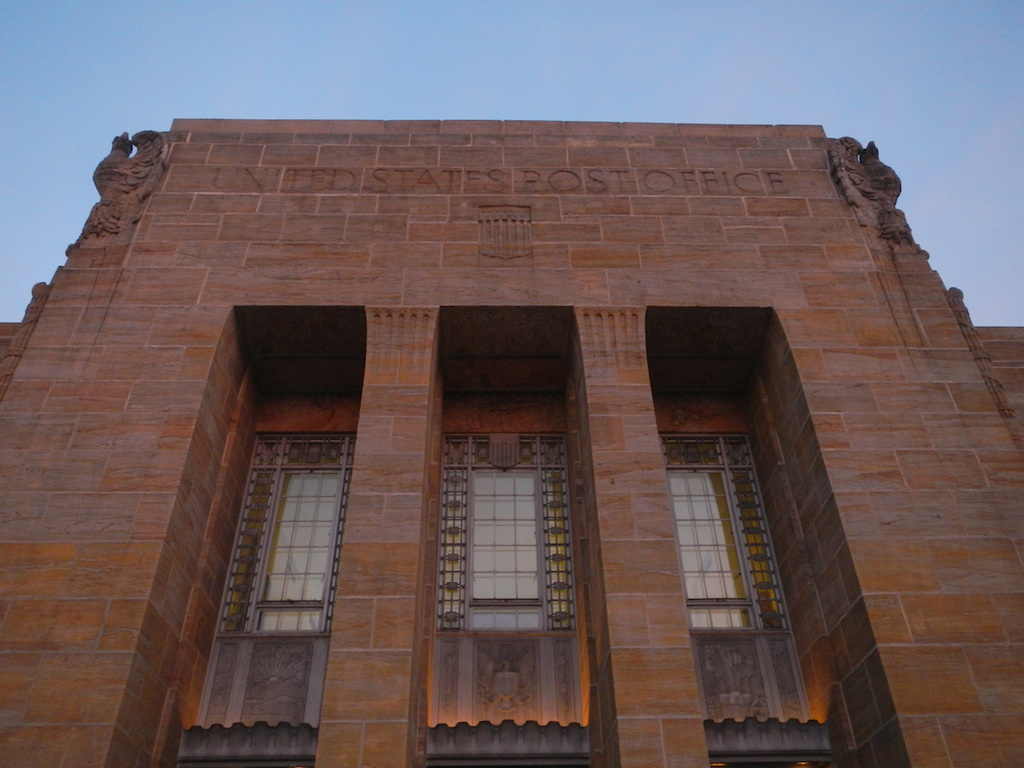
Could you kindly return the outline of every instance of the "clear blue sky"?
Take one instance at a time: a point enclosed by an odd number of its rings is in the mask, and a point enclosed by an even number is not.
[[[1024,1],[944,0],[843,3],[820,0],[735,1],[461,0],[346,2],[176,0],[168,3],[36,1],[6,3],[0,39],[0,195],[0,321],[20,321],[33,283],[50,280],[97,198],[90,176],[117,133],[168,129],[174,117],[356,119],[530,119],[729,123],[822,124],[829,136],[874,140],[904,183],[900,206],[946,284],[960,287],[978,325],[1024,325]]]

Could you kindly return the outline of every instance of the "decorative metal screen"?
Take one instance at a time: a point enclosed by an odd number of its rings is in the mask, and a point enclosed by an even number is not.
[[[257,438],[246,500],[236,541],[235,557],[229,574],[221,632],[271,632],[280,631],[325,632],[329,629],[333,599],[337,581],[337,564],[349,484],[354,436],[262,435]]]
[[[445,441],[441,521],[441,564],[438,627],[443,630],[568,630],[574,628],[572,571],[564,439],[559,436],[448,436]]]

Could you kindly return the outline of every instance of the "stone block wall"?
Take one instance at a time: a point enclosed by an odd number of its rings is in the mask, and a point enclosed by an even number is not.
[[[1022,517],[1024,461],[946,294],[925,253],[863,224],[830,175],[830,141],[818,127],[466,121],[178,121],[165,133],[166,166],[126,232],[76,244],[23,325],[11,330],[0,383],[0,752],[21,766],[172,766],[181,729],[196,722],[253,436],[261,428],[310,423],[309,411],[273,410],[255,375],[260,351],[238,329],[239,312],[281,307],[354,308],[367,317],[361,403],[342,408],[358,432],[351,505],[324,697],[318,766],[422,765],[436,533],[428,528],[436,498],[444,382],[436,327],[449,307],[569,307],[573,320],[565,417],[587,536],[586,653],[594,766],[700,766],[708,761],[659,443],[644,324],[649,308],[761,308],[772,318],[739,394],[757,457],[812,716],[828,720],[836,766],[965,767],[1012,763],[1024,754]],[[1024,405],[1020,328],[978,330],[1017,420]]]

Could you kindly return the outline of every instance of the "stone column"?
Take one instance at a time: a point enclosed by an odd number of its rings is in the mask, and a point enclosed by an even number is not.
[[[658,433],[646,359],[644,310],[640,308],[576,308],[582,373],[581,413],[583,433],[589,433],[594,484],[588,534],[600,548],[608,627],[607,648],[598,650],[598,695],[603,701],[601,716],[608,739],[609,765],[615,765],[615,740],[622,767],[659,765],[674,768],[705,768],[708,759],[695,669],[692,655],[663,457]]]
[[[347,511],[320,729],[317,764],[326,768],[392,767],[406,764],[410,741],[410,706],[414,659],[414,629],[427,464],[429,456],[429,412],[434,382],[437,308],[367,308],[367,353],[350,495]]]

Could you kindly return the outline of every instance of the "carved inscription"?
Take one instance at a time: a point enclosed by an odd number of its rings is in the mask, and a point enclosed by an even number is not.
[[[577,194],[707,196],[757,195],[783,195],[788,191],[783,171],[695,169],[533,168],[377,168],[285,168],[279,191],[300,193],[425,194]]]

